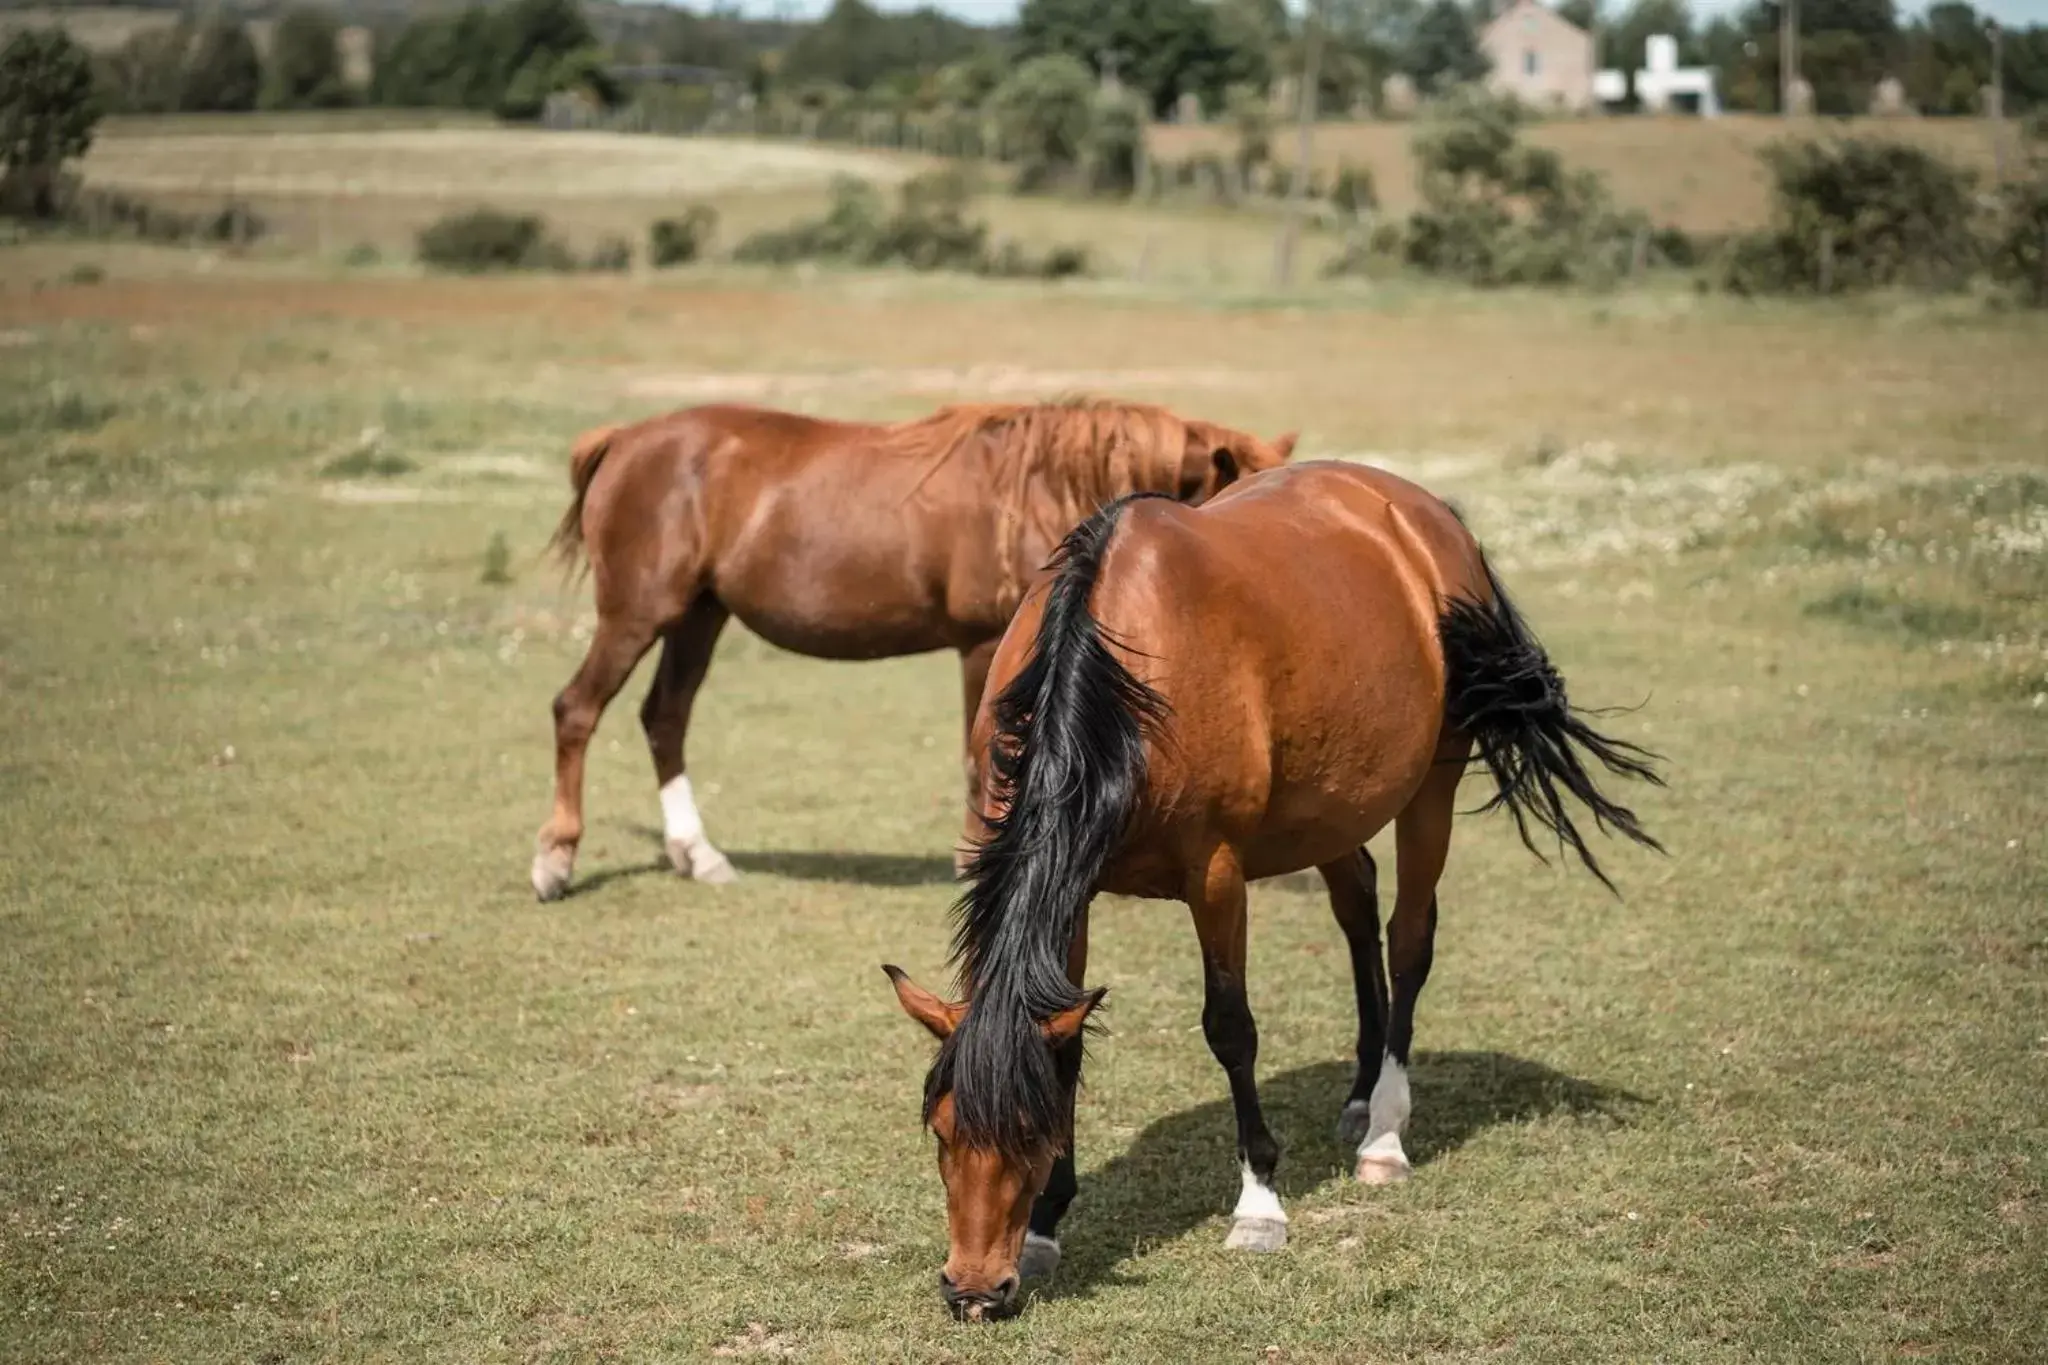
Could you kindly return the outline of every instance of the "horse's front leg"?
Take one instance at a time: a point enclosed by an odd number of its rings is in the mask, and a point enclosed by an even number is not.
[[[1058,1228],[1078,1190],[1075,1148],[1075,1091],[1069,1089],[1066,1116],[1066,1145],[1055,1162],[1045,1187],[1034,1202],[1029,1218],[1019,1272],[1021,1279],[1050,1277],[1062,1259]],[[1077,989],[1083,987],[1088,953],[1088,910],[1083,908],[1069,949],[1067,975]],[[1078,1076],[1081,1060],[1082,1040],[1078,1037],[1067,1044],[1061,1059],[1061,1067]]]
[[[1226,846],[1218,848],[1202,871],[1191,879],[1188,897],[1203,955],[1205,986],[1204,1033],[1211,1050],[1228,1078],[1238,1127],[1241,1191],[1225,1246],[1235,1249],[1267,1252],[1280,1250],[1286,1243],[1287,1216],[1273,1187],[1280,1151],[1263,1118],[1254,1078],[1258,1041],[1256,1025],[1247,1001],[1244,974],[1247,948],[1246,889],[1236,853]]]
[[[998,637],[961,650],[962,687],[964,708],[963,735],[963,771],[965,780],[967,816],[962,843],[954,851],[955,877],[964,873],[972,855],[970,844],[979,834],[979,823],[975,816],[981,793],[983,766],[974,742],[976,721],[989,672],[1000,641]]]

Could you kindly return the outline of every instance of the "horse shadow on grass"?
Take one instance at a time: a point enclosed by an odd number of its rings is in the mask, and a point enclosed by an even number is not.
[[[950,856],[892,854],[839,850],[727,850],[727,857],[740,875],[768,875],[803,881],[895,888],[954,884],[955,874]],[[587,894],[613,882],[657,874],[674,874],[664,852],[664,834],[658,827],[635,823],[624,827],[651,844],[657,854],[652,860],[607,867],[576,879],[565,895],[571,897]]]
[[[1077,1199],[1062,1225],[1062,1265],[1040,1292],[1047,1298],[1088,1297],[1102,1286],[1130,1282],[1122,1266],[1152,1245],[1177,1239],[1212,1219],[1228,1214],[1238,1191],[1235,1114],[1226,1095],[1151,1123],[1126,1151],[1081,1178]],[[1624,1124],[1643,1099],[1625,1090],[1569,1076],[1540,1063],[1498,1052],[1418,1052],[1411,1076],[1414,1110],[1404,1138],[1419,1179],[1427,1179],[1429,1165],[1491,1128],[1557,1114],[1598,1115]],[[1284,1150],[1276,1185],[1285,1199],[1297,1200],[1334,1180],[1350,1180],[1355,1152],[1336,1138],[1336,1123],[1354,1074],[1349,1063],[1325,1062],[1262,1077],[1259,1090],[1264,1111]]]

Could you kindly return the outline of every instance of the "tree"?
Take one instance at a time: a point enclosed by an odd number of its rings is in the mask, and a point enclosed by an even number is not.
[[[1018,17],[1018,41],[1024,56],[1067,55],[1098,73],[1106,60],[1114,60],[1120,80],[1142,92],[1156,116],[1169,113],[1182,94],[1194,94],[1211,108],[1220,106],[1225,86],[1235,78],[1247,59],[1224,44],[1217,8],[1200,0],[1025,0]]]
[[[1479,47],[1472,27],[1464,11],[1452,0],[1438,0],[1420,16],[1401,60],[1401,69],[1423,89],[1440,90],[1483,77],[1491,67]]]
[[[54,214],[58,176],[64,162],[87,152],[101,111],[88,52],[61,28],[17,30],[0,50],[0,167],[4,167],[5,202],[19,205],[34,217]]]
[[[515,0],[506,7],[489,13],[488,20],[495,37],[497,83],[485,103],[496,106],[502,117],[534,118],[549,92],[555,64],[568,53],[597,45],[597,38],[575,0]]]
[[[101,88],[109,105],[120,112],[151,114],[176,112],[185,96],[185,57],[192,44],[193,33],[188,23],[181,21],[173,25],[143,29],[131,34],[116,51],[106,56],[101,75]]]
[[[347,102],[350,95],[342,76],[338,46],[338,24],[328,9],[297,5],[281,14],[274,31],[266,103],[275,108],[310,108],[333,107]]]
[[[1648,38],[1655,35],[1670,35],[1678,41],[1680,62],[1693,63],[1701,57],[1687,0],[1635,0],[1618,20],[1603,29],[1603,62],[1631,73],[1645,64]]]
[[[991,103],[1009,150],[1020,165],[1018,188],[1025,191],[1046,188],[1073,175],[1080,165],[1087,149],[1093,121],[1096,81],[1085,64],[1070,56],[1054,54],[1027,59],[994,93]]]
[[[183,58],[177,108],[190,111],[248,111],[256,107],[262,78],[259,56],[244,24],[223,12],[216,12],[203,23],[189,45],[171,59]]]

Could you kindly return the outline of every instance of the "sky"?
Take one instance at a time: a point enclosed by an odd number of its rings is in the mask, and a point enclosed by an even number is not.
[[[1013,19],[1017,9],[1017,0],[869,0],[882,10],[908,10],[929,2],[941,10],[972,22],[989,23]],[[1971,0],[1977,10],[2010,25],[2048,24],[2048,0]],[[813,17],[828,7],[831,0],[741,0],[740,8],[751,14],[770,15],[787,12],[797,17]],[[1705,17],[1741,8],[1742,0],[1693,0],[1694,12]],[[1899,6],[1902,12],[1924,11],[1925,4],[1907,0]]]

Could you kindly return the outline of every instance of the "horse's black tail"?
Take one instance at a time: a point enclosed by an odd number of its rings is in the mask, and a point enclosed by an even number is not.
[[[1600,828],[1662,852],[1663,846],[1644,830],[1633,810],[1602,795],[1581,756],[1590,755],[1611,773],[1664,785],[1654,766],[1658,756],[1627,742],[1600,734],[1567,700],[1564,682],[1489,565],[1486,569],[1493,601],[1452,600],[1441,616],[1439,631],[1447,666],[1447,722],[1472,736],[1480,757],[1494,778],[1498,791],[1481,809],[1507,807],[1525,844],[1541,858],[1529,828],[1532,819],[1555,834],[1602,883],[1615,890],[1570,818],[1564,799],[1567,793],[1589,809]]]
[[[988,829],[966,871],[968,888],[956,907],[955,959],[972,1006],[940,1051],[927,1084],[927,1104],[951,1091],[956,1131],[969,1143],[1016,1149],[1063,1131],[1065,1089],[1039,1030],[1041,1022],[1080,1003],[1083,995],[1067,978],[1066,963],[1078,920],[1126,829],[1145,782],[1146,731],[1167,715],[1165,700],[1118,661],[1089,606],[1091,594],[1124,509],[1141,494],[1111,502],[1068,535],[1052,560],[1056,567],[1029,662],[992,703],[997,730],[989,757],[997,809],[983,812]]]

